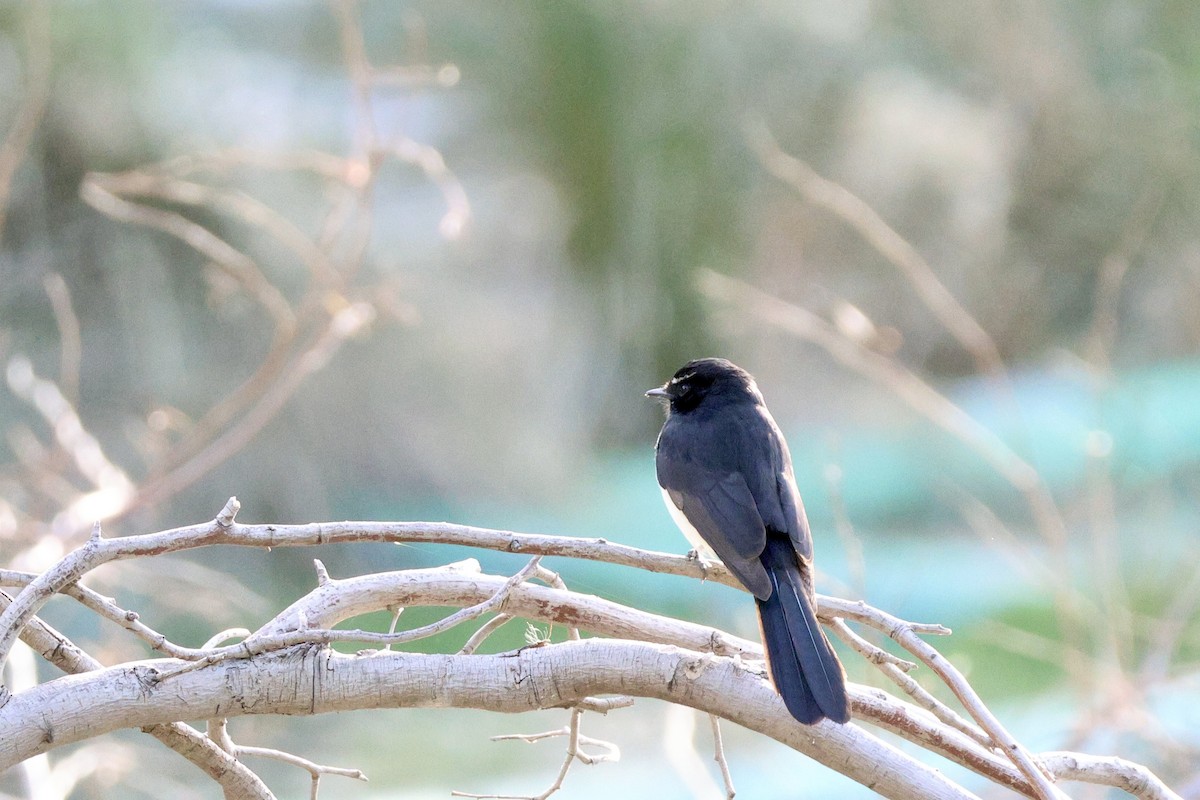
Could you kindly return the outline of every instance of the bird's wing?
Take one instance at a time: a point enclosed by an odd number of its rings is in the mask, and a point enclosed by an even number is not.
[[[741,473],[711,470],[692,460],[673,458],[660,450],[657,461],[658,480],[670,499],[733,574],[757,597],[764,600],[771,595],[771,583],[760,560],[766,541],[766,531],[753,496]]]
[[[802,501],[796,484],[789,450],[781,431],[764,406],[755,425],[764,425],[770,433],[748,439],[760,443],[761,450],[743,458],[743,468],[749,476],[750,491],[759,507],[760,513],[768,529],[787,534],[801,559],[811,561],[813,554],[811,534]]]
[[[776,472],[773,487],[777,494],[787,532],[795,550],[802,559],[811,562],[813,555],[813,544],[806,515],[795,480],[789,458],[785,468]]]

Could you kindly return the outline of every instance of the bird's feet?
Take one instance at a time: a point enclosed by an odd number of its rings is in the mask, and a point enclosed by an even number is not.
[[[705,559],[697,549],[693,548],[686,554],[686,558],[697,563],[700,569],[702,580],[707,580],[709,573],[713,566],[714,562]]]

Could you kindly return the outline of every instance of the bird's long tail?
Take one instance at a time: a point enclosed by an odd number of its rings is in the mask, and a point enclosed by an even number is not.
[[[817,621],[812,603],[802,581],[796,554],[788,537],[768,531],[767,544],[762,556],[763,564],[771,580],[773,591],[769,599],[757,601],[764,644],[770,675],[789,712],[801,723],[813,724],[824,718],[840,723],[848,722],[850,715],[843,668]]]

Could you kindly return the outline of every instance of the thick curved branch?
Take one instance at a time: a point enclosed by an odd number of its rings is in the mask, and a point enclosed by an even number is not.
[[[892,798],[974,798],[940,774],[853,725],[800,726],[789,715],[771,686],[757,673],[731,659],[702,654],[662,645],[616,640],[589,639],[521,650],[511,654],[467,656],[380,652],[363,655],[345,655],[314,648],[298,648],[249,660],[233,660],[161,678],[162,670],[187,664],[173,660],[135,663],[56,680],[14,696],[0,710],[0,728],[7,732],[0,744],[0,770],[52,748],[124,728],[169,723],[176,720],[252,714],[312,714],[373,708],[422,707],[465,707],[512,713],[570,705],[596,694],[630,694],[678,703],[720,716],[771,737]],[[102,697],[111,713],[95,714],[94,701]]]
[[[143,731],[187,759],[222,787],[226,797],[244,800],[275,800],[275,796],[256,774],[230,754],[222,750],[211,741],[192,728],[180,722],[171,722],[143,726]],[[22,640],[49,662],[68,674],[93,673],[104,668],[102,664],[82,650],[62,634],[39,619],[34,619],[22,633]],[[0,591],[0,608],[11,600]]]

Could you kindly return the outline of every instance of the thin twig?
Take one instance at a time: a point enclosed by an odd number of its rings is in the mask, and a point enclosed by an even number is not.
[[[429,145],[419,143],[407,138],[403,138],[385,152],[404,162],[412,164],[421,169],[428,180],[434,184],[442,192],[446,207],[446,211],[439,223],[439,231],[446,240],[456,240],[462,233],[469,222],[471,213],[469,199],[460,181],[446,165],[440,151]]]
[[[1165,610],[1151,627],[1148,647],[1140,668],[1141,680],[1148,685],[1163,678],[1167,675],[1174,654],[1179,647],[1181,638],[1196,618],[1196,610],[1200,605],[1200,571],[1188,565],[1187,570],[1191,575],[1178,586]]]
[[[851,590],[860,598],[866,596],[866,563],[862,541],[855,530],[846,507],[843,489],[843,471],[840,466],[829,464],[823,471],[828,496],[835,523],[834,527],[846,556],[847,565],[850,575]]]
[[[321,249],[315,240],[284,215],[259,199],[240,191],[202,184],[161,170],[140,169],[119,173],[88,173],[84,178],[109,194],[132,202],[133,197],[150,197],[171,203],[216,211],[233,217],[249,227],[267,234],[291,252],[312,275],[321,276],[330,270],[328,254]],[[261,274],[244,268],[253,263],[241,258],[230,259],[234,278],[246,284],[256,297],[270,285]],[[288,320],[290,306],[264,294],[260,299],[264,308],[279,320]],[[189,237],[179,236],[187,243],[191,243]],[[166,231],[178,235],[175,228]]]
[[[166,636],[142,622],[138,613],[118,606],[113,600],[79,583],[74,583],[61,591],[102,618],[114,623],[134,634],[152,649],[165,655],[186,660],[194,660],[205,656],[206,648],[191,648],[173,643]],[[38,576],[34,573],[4,569],[0,569],[0,586],[27,587]],[[247,636],[249,632],[245,629],[231,629],[231,635]]]
[[[379,168],[382,163],[380,135],[375,117],[372,99],[372,68],[367,55],[357,0],[330,0],[331,8],[338,23],[339,38],[346,70],[352,85],[355,116],[354,156],[360,173],[354,187],[343,193],[341,201],[330,210],[321,239],[322,246],[333,253],[340,237],[345,236],[340,255],[342,279],[347,279],[358,271],[364,260],[374,218],[369,212]]]
[[[389,635],[394,634],[400,618],[405,610],[403,606],[397,606],[393,608],[389,608],[391,615],[388,631]],[[388,642],[383,649],[387,650],[391,649],[392,643]]]
[[[459,655],[469,655],[475,653],[479,646],[499,628],[513,618],[510,614],[499,614],[494,617],[483,624],[468,640],[459,651]]]
[[[719,717],[711,714],[709,715],[714,745],[714,759],[718,765],[722,776],[727,799],[732,800],[736,796],[736,791],[725,755]]]
[[[344,768],[318,764],[300,756],[273,748],[237,745],[228,732],[228,720],[224,718],[209,721],[207,732],[208,738],[222,750],[240,761],[247,757],[254,757],[281,762],[307,771],[311,775],[310,790],[310,800],[316,800],[319,792],[320,779],[324,774],[350,778],[366,782],[368,777],[360,770],[353,768]]]
[[[357,120],[356,130],[359,137],[356,148],[363,154],[369,153],[379,140],[371,101],[372,69],[367,56],[362,27],[359,17],[359,6],[357,0],[331,0],[330,4],[332,12],[337,20],[341,47],[347,71],[354,89],[354,101]]]
[[[290,753],[271,748],[237,745],[235,751],[238,756],[243,757],[247,756],[273,760],[288,764],[307,771],[312,775],[315,793],[315,787],[322,775],[333,775],[363,781],[369,780],[361,770],[354,768],[345,768],[319,764]]]
[[[492,741],[514,740],[532,744],[547,738],[566,737],[568,741],[565,756],[555,779],[549,787],[538,795],[513,795],[468,793],[460,791],[452,791],[450,796],[472,798],[479,800],[546,800],[561,789],[572,764],[576,759],[587,765],[619,760],[619,751],[614,744],[580,735],[580,723],[583,712],[579,707],[571,710],[567,727],[535,734],[506,734],[492,737]],[[584,744],[599,747],[604,751],[597,755],[587,754],[580,746]]]
[[[339,349],[374,320],[374,309],[366,303],[356,303],[343,308],[331,317],[310,346],[306,347],[280,378],[264,391],[245,414],[190,460],[168,474],[145,483],[122,512],[127,513],[133,509],[159,503],[199,480],[237,452],[267,425],[299,389],[306,379],[326,366]]]
[[[204,226],[189,219],[180,213],[152,207],[131,201],[117,194],[111,185],[113,178],[100,174],[87,174],[81,185],[79,197],[98,211],[114,219],[156,229],[176,238],[198,252],[233,278],[254,297],[278,325],[289,326],[294,324],[293,313],[290,305],[277,287],[268,281],[255,261]]]
[[[50,524],[50,533],[64,539],[77,531],[81,525],[99,518],[107,518],[127,504],[135,491],[135,484],[124,471],[108,458],[97,440],[84,426],[77,411],[54,382],[37,375],[29,359],[19,354],[10,358],[4,375],[14,395],[26,402],[42,416],[56,443],[71,459],[76,470],[93,486],[95,490],[80,493],[55,515]]]
[[[381,87],[392,87],[404,89],[410,89],[430,87],[449,88],[456,86],[461,78],[461,72],[455,64],[447,63],[437,67],[430,65],[421,65],[397,67],[372,68],[371,83]]]
[[[74,310],[68,286],[62,276],[57,273],[49,273],[43,282],[47,296],[50,300],[60,339],[60,364],[58,384],[63,395],[71,406],[78,406],[79,398],[80,368],[82,356],[82,343],[79,320]]]
[[[1122,285],[1136,253],[1142,248],[1162,208],[1167,195],[1168,182],[1153,180],[1139,195],[1115,247],[1104,259],[1100,267],[1093,304],[1092,319],[1083,348],[1085,356],[1093,367],[1104,372],[1109,369],[1111,352],[1118,330],[1118,304]]]

